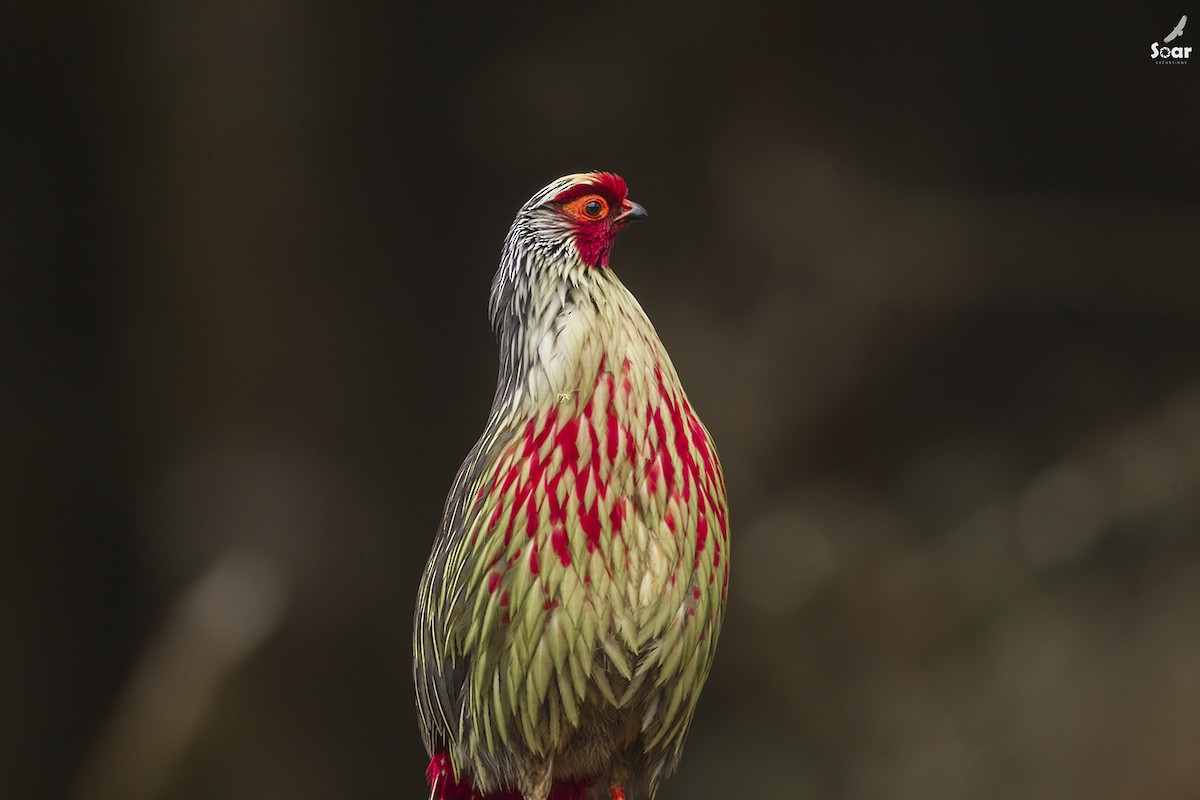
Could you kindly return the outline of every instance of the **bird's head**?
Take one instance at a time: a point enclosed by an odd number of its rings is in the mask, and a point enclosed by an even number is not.
[[[613,278],[608,269],[609,255],[619,231],[632,221],[646,216],[645,208],[628,199],[625,181],[613,173],[591,172],[564,176],[541,189],[520,209],[508,233],[490,295],[489,314],[495,329],[516,332],[529,322],[529,315],[546,306],[536,298],[548,296],[550,289],[565,280],[575,285],[592,284],[592,279]],[[504,319],[512,320],[514,326],[505,327]]]
[[[628,198],[625,181],[618,175],[606,172],[591,172],[565,176],[549,184],[531,198],[518,215],[514,229],[526,229],[536,244],[557,250],[572,248],[584,264],[594,268],[607,268],[611,249],[618,232],[630,222],[647,216],[645,208]]]

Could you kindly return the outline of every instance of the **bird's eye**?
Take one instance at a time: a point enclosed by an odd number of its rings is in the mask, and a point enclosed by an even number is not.
[[[603,196],[596,194],[589,194],[566,203],[562,208],[567,215],[577,220],[586,221],[595,221],[603,219],[608,213],[609,207],[607,200]]]

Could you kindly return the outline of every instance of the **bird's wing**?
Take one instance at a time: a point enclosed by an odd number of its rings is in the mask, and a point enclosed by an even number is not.
[[[469,560],[468,536],[479,510],[471,501],[476,498],[490,466],[485,456],[494,442],[513,435],[508,426],[497,424],[488,428],[461,466],[445,506],[440,530],[420,584],[414,627],[414,674],[422,733],[430,752],[447,742],[461,740],[466,685],[470,664],[456,639],[456,623],[463,614],[461,578]]]

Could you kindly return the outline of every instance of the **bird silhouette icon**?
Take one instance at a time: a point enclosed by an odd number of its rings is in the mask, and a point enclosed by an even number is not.
[[[1163,44],[1168,43],[1182,35],[1187,21],[1187,16],[1183,15],[1178,23],[1172,31],[1163,40]]]

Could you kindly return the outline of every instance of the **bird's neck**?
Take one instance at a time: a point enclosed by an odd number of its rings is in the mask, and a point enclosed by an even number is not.
[[[501,340],[502,365],[497,396],[498,411],[514,421],[538,418],[554,407],[573,416],[580,415],[605,375],[614,374],[628,379],[635,394],[642,394],[646,377],[656,375],[676,383],[675,371],[653,327],[639,303],[611,271],[586,267],[572,271],[542,295],[544,302],[526,304],[525,315]]]

